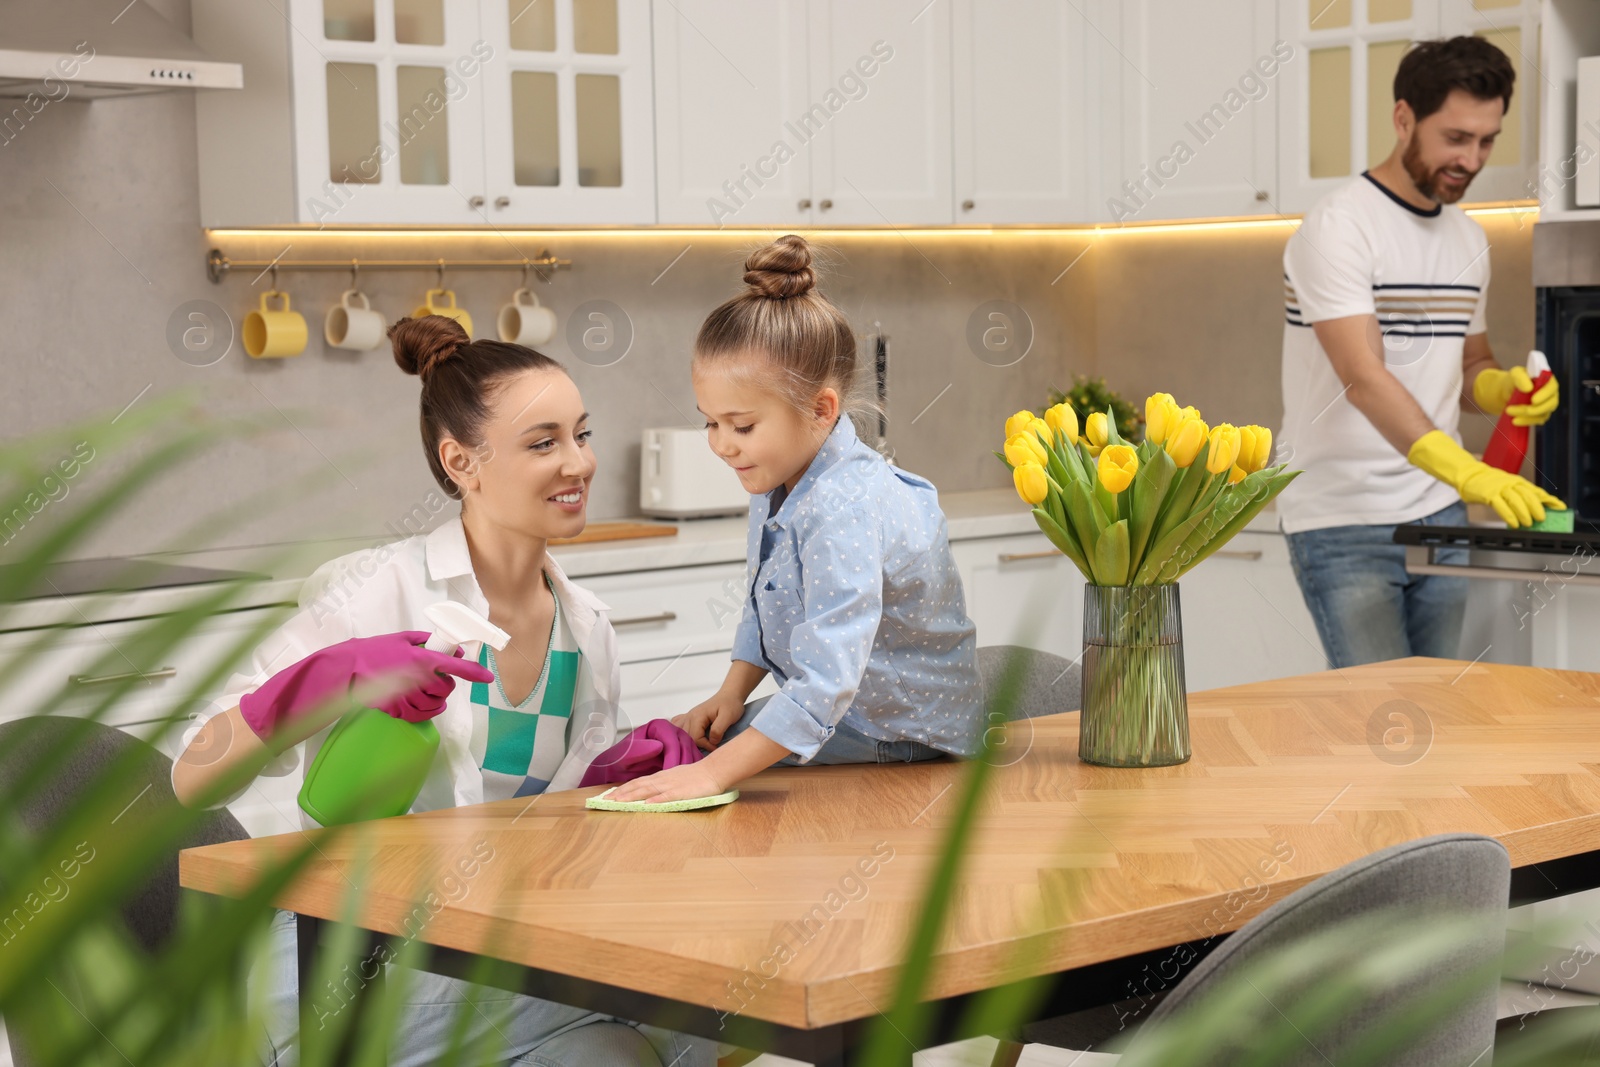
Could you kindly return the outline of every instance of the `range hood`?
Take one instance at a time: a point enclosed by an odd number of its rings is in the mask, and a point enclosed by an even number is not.
[[[0,98],[92,99],[196,88],[240,89],[244,83],[240,64],[216,61],[142,0],[0,0]]]

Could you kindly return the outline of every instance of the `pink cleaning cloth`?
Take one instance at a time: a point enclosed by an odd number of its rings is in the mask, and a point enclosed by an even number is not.
[[[667,769],[696,762],[704,755],[686,732],[666,719],[656,719],[633,730],[619,742],[597,757],[588,768],[579,787],[622,783]]]

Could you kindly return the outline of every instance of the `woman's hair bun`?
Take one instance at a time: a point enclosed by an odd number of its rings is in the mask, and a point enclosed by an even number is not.
[[[405,317],[396,322],[387,330],[396,363],[403,371],[426,379],[439,364],[457,355],[462,347],[470,343],[470,338],[459,322],[447,316],[428,315],[420,317]]]
[[[745,262],[744,282],[758,295],[774,299],[783,299],[802,295],[812,290],[817,279],[811,265],[812,255],[807,241],[802,237],[791,234],[784,236],[752,253]]]

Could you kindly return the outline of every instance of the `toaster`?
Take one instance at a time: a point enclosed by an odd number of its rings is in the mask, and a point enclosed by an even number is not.
[[[751,497],[742,486],[735,471],[711,450],[704,431],[696,428],[645,428],[641,442],[640,511],[647,516],[680,519],[747,513]]]

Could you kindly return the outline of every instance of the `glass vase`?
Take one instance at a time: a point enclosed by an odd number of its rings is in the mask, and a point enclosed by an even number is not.
[[[1079,756],[1084,762],[1115,767],[1155,767],[1185,763],[1191,756],[1187,711],[1180,607],[1177,583],[1143,586],[1087,586],[1085,590]]]

